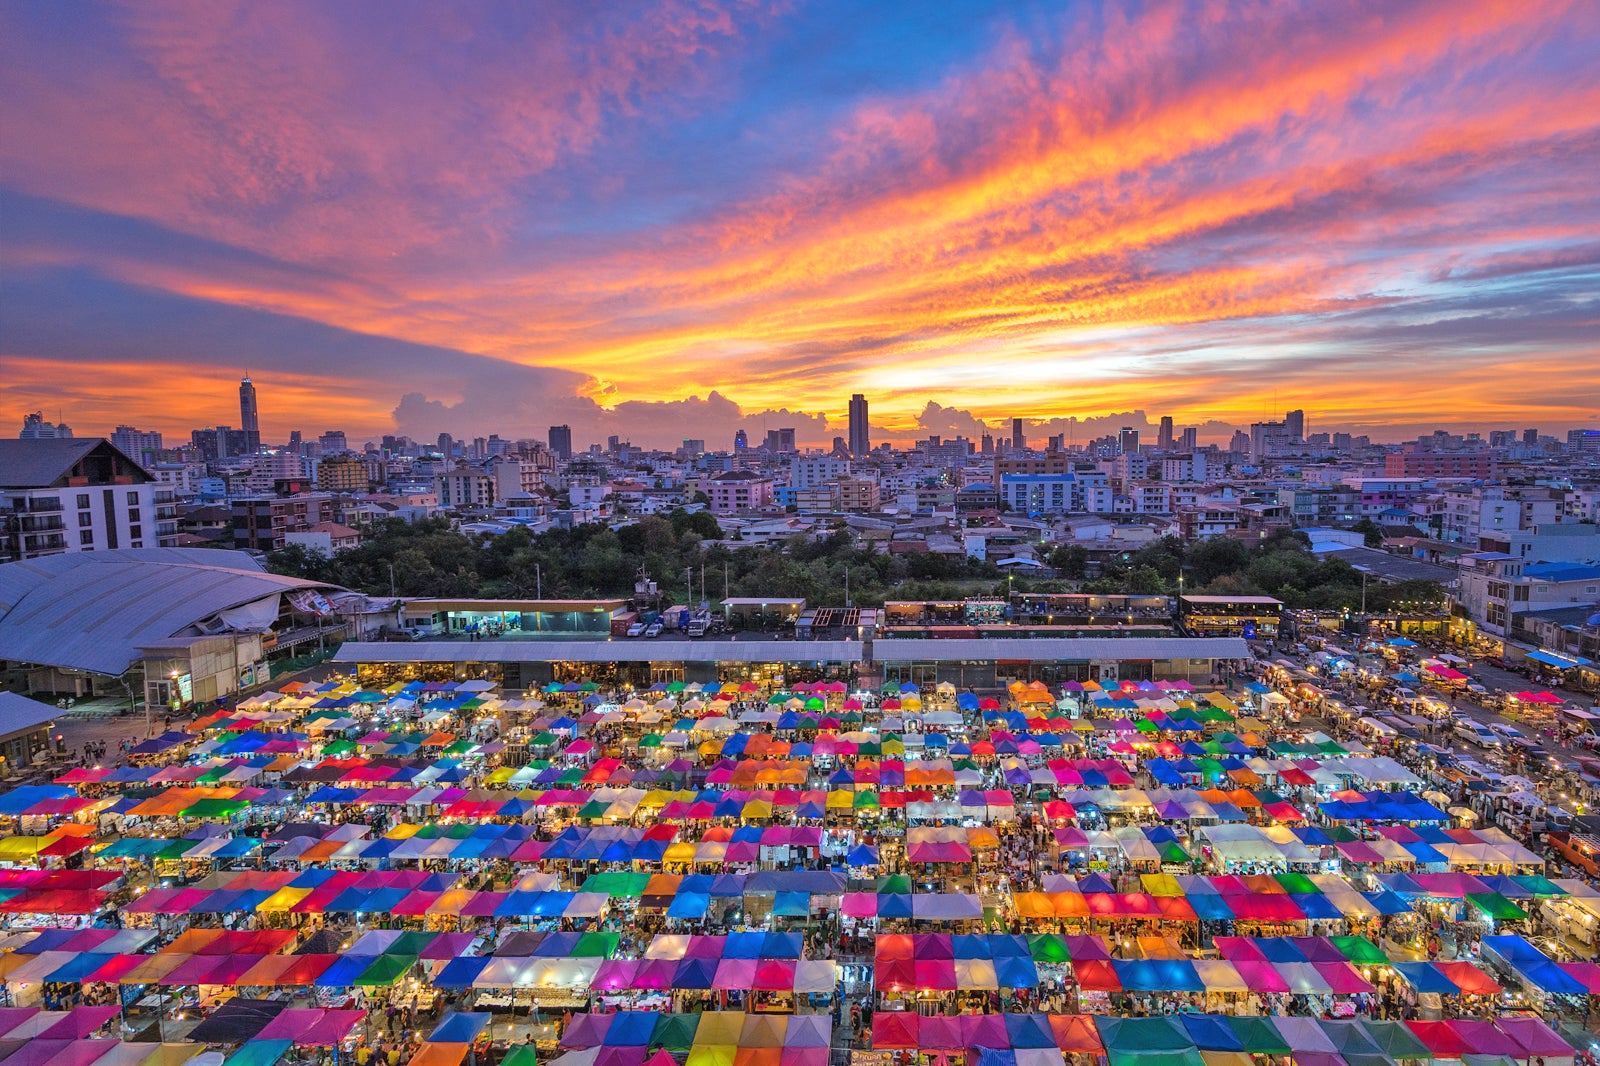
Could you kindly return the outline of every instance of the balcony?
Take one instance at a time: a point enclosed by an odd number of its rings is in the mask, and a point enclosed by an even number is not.
[[[23,517],[18,520],[17,525],[23,533],[41,533],[57,531],[62,531],[66,528],[63,519],[58,514],[42,517]]]
[[[44,497],[40,498],[19,499],[15,501],[13,510],[19,513],[60,513],[63,509],[60,498],[52,498]]]

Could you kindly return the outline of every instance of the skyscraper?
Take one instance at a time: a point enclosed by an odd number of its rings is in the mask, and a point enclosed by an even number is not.
[[[1118,439],[1119,454],[1127,454],[1136,453],[1140,450],[1139,431],[1131,427],[1121,427]]]
[[[550,451],[560,459],[569,460],[572,456],[572,435],[570,425],[563,424],[549,427],[548,434],[548,442]]]
[[[246,449],[251,454],[259,451],[261,442],[258,417],[258,410],[256,392],[252,381],[247,373],[242,379],[239,388],[239,397],[241,417],[241,427],[245,435]]]
[[[1024,431],[1024,423],[1022,418],[1012,418],[1012,448],[1017,451],[1025,450],[1026,446],[1026,439]]]
[[[859,457],[867,455],[871,451],[868,417],[868,404],[863,394],[853,394],[849,404],[849,449],[852,454]]]
[[[1290,434],[1291,442],[1298,443],[1305,441],[1305,416],[1303,410],[1293,410],[1287,412],[1285,416],[1285,425]]]
[[[743,455],[748,449],[748,437],[747,433],[743,428],[736,431],[734,442],[734,450],[736,454]]]
[[[1158,442],[1158,448],[1164,451],[1172,449],[1174,444],[1174,421],[1172,416],[1163,416],[1159,421]]]

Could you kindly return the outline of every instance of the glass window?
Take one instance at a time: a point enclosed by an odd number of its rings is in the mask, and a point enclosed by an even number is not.
[[[135,490],[129,490],[126,494],[127,503],[132,504],[137,504],[139,501],[139,493]]]
[[[90,505],[90,495],[81,493],[77,495],[77,507],[81,509],[88,508]]]
[[[93,541],[93,531],[89,529],[80,530],[80,545],[92,545]]]

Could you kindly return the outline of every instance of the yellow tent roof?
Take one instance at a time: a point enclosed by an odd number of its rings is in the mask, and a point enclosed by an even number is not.
[[[257,912],[286,912],[291,910],[293,906],[312,893],[312,888],[285,887],[279,889],[257,906]]]

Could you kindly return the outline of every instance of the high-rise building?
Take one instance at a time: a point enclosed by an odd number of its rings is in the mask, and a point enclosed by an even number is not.
[[[1024,428],[1024,421],[1020,418],[1012,418],[1012,448],[1017,451],[1025,450],[1026,446],[1026,438]]]
[[[25,440],[46,439],[68,439],[74,437],[71,428],[63,423],[55,424],[45,421],[41,412],[35,412],[25,415],[20,438]]]
[[[1529,445],[1537,445],[1539,434],[1537,428],[1528,428],[1523,431],[1523,443]]]
[[[863,394],[853,394],[849,404],[849,448],[851,453],[858,457],[867,455],[871,450],[868,414],[868,404]]]
[[[1568,450],[1575,453],[1586,455],[1600,453],[1600,429],[1587,428],[1569,429],[1566,440]]]
[[[1197,447],[1197,438],[1198,432],[1197,427],[1188,427],[1182,432],[1179,444],[1180,450],[1186,452],[1193,452]]]
[[[1121,427],[1118,438],[1118,447],[1119,453],[1124,455],[1136,453],[1140,450],[1139,431],[1131,427]]]
[[[322,455],[331,455],[341,453],[349,450],[346,435],[343,431],[330,430],[323,433],[319,438],[319,443]]]
[[[131,426],[118,425],[110,437],[112,444],[148,470],[162,449],[162,435],[158,432],[141,431]]]
[[[569,461],[572,457],[572,432],[569,424],[550,426],[548,432],[548,443],[550,451],[560,459]]]
[[[988,455],[992,455],[994,451],[994,437],[988,433],[984,433],[981,437],[981,454]]]
[[[1172,416],[1162,416],[1159,422],[1158,439],[1158,448],[1164,451],[1171,450],[1174,445],[1174,420]]]
[[[748,435],[744,429],[738,429],[735,434],[733,447],[736,454],[743,455],[748,449]]]
[[[1284,425],[1290,434],[1291,443],[1302,443],[1305,439],[1305,418],[1304,411],[1299,409],[1286,412]]]
[[[769,454],[791,453],[796,451],[795,430],[790,427],[767,431],[764,447]]]
[[[437,449],[443,459],[449,460],[454,450],[455,443],[450,433],[439,433],[436,443]]]
[[[239,388],[239,395],[241,419],[241,427],[244,433],[248,452],[252,454],[259,450],[261,442],[256,391],[251,379],[247,374],[242,378]]]
[[[1248,451],[1252,462],[1258,463],[1267,458],[1281,457],[1294,441],[1286,422],[1257,422],[1250,426]]]

